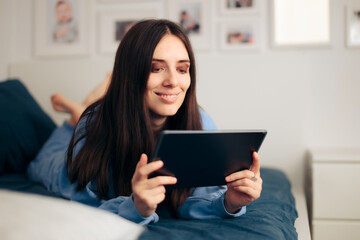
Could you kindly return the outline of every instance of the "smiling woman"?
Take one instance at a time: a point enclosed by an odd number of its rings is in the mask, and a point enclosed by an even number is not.
[[[86,108],[77,124],[74,116],[55,130],[28,168],[28,174],[31,179],[42,183],[51,191],[63,197],[107,210],[139,224],[148,224],[159,220],[158,211],[163,208],[170,209],[170,213],[180,218],[193,219],[215,219],[239,217],[245,213],[247,205],[259,198],[262,187],[262,179],[260,175],[260,160],[257,154],[253,153],[253,165],[251,169],[237,172],[226,177],[227,186],[219,186],[190,189],[166,189],[165,185],[174,185],[177,181],[176,177],[166,176],[148,177],[163,166],[163,161],[148,162],[148,156],[152,155],[160,130],[213,130],[215,127],[210,117],[198,106],[196,95],[196,81],[195,60],[190,42],[185,32],[179,25],[167,20],[146,20],[137,23],[125,34],[116,53],[115,62],[108,86],[102,89],[104,94],[97,94],[98,100]],[[54,106],[61,106],[73,115],[79,110],[77,105],[61,97]]]

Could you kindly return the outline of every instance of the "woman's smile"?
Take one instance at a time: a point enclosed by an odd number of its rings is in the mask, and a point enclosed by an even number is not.
[[[166,103],[173,103],[177,101],[175,100],[177,100],[180,93],[171,94],[169,93],[161,93],[155,92],[155,94],[159,96],[162,101]]]

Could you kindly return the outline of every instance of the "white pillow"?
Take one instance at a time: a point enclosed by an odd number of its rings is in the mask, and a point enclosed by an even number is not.
[[[109,212],[66,200],[23,193],[4,190],[0,190],[0,239],[14,240],[17,239],[80,239],[137,239],[145,228]]]

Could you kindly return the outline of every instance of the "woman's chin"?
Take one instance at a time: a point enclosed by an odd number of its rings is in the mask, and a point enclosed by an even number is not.
[[[168,117],[173,116],[177,113],[178,109],[164,109],[160,111],[152,111],[152,115],[158,118]]]

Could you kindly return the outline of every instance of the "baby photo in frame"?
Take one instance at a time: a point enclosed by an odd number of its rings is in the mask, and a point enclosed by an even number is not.
[[[39,57],[67,55],[86,55],[88,52],[88,36],[87,38],[88,31],[87,27],[88,19],[87,20],[88,5],[87,1],[83,0],[35,0],[35,17],[34,21],[35,27],[35,55]]]

